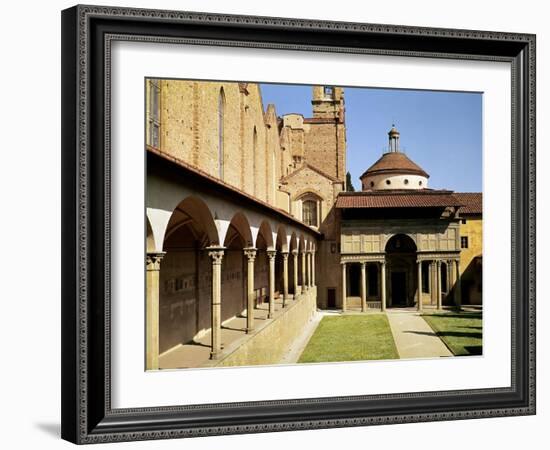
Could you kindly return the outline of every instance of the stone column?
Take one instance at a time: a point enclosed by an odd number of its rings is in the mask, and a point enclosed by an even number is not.
[[[158,252],[154,253],[147,253],[146,258],[146,370],[155,370],[159,369],[159,289],[160,265],[161,261],[165,254],[164,252]]]
[[[316,253],[313,249],[312,254],[312,286],[316,286],[315,260]]]
[[[418,260],[417,263],[418,288],[417,293],[417,310],[422,312],[423,308],[422,293],[422,261]]]
[[[212,262],[211,296],[211,353],[210,355],[211,359],[217,359],[221,350],[221,271],[222,261],[224,254],[224,247],[216,248],[209,247],[208,250],[208,254]]]
[[[361,262],[361,284],[360,288],[361,300],[361,308],[362,312],[366,312],[367,307],[366,298],[366,262]]]
[[[346,264],[347,263],[343,262],[341,263],[342,269],[342,308],[343,312],[345,312],[347,308],[347,290],[346,279],[347,271]]]
[[[298,295],[299,295],[298,286],[298,251],[299,250],[296,249],[292,250],[293,262],[293,278],[294,296],[295,301]]]
[[[281,252],[283,259],[283,307],[285,307],[288,300],[289,295],[288,282],[288,259],[289,255],[288,251],[283,251]]]
[[[269,303],[268,318],[272,318],[274,314],[275,310],[275,264],[276,250],[269,249],[266,251],[269,261]]]
[[[254,311],[255,307],[254,278],[254,264],[257,251],[256,248],[244,248],[244,254],[247,259],[247,321],[246,332],[249,333],[253,331],[254,327]]]
[[[429,265],[430,269],[430,291],[431,305],[436,304],[436,300],[437,296],[436,291],[436,264],[435,260],[431,260]]]
[[[311,249],[308,253],[309,267],[308,265],[309,270],[308,275],[308,283],[309,287],[312,287],[313,285],[312,266],[313,268],[313,252]]]
[[[310,276],[311,272],[311,265],[310,252],[308,249],[305,253],[306,261],[306,279],[305,286],[306,284],[308,291],[311,285],[311,280]]]
[[[381,309],[382,311],[386,311],[386,263],[387,262],[383,261],[379,264],[381,264]]]
[[[441,260],[440,262],[439,260],[435,262],[435,290],[437,297],[436,296],[436,301],[437,309],[441,309],[442,305],[441,298]]]
[[[455,261],[453,260],[449,260],[448,263],[448,291],[447,298],[454,301],[454,295],[455,275],[455,265],[454,267]],[[453,293],[453,297],[451,297],[450,293]]]
[[[455,305],[458,310],[462,309],[461,308],[461,283],[460,264],[460,260],[456,260],[455,263],[456,268],[455,295]]]
[[[307,290],[306,276],[306,252],[302,250],[301,254],[302,270],[301,269],[302,275],[302,292],[306,292],[304,291]]]

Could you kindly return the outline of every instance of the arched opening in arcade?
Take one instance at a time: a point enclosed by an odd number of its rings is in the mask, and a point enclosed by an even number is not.
[[[397,234],[388,240],[385,249],[386,253],[387,273],[386,285],[387,289],[388,307],[402,307],[413,306],[415,302],[415,295],[417,287],[417,280],[415,276],[417,246],[412,238],[405,234]]]
[[[211,268],[210,259],[204,248],[218,244],[217,230],[208,206],[199,198],[190,196],[177,205],[170,218],[165,232],[163,245],[164,257],[160,266],[159,283],[159,350],[160,354],[179,344],[190,342],[198,335],[211,328],[211,282],[210,278]]]
[[[223,246],[225,247],[223,261],[221,268],[221,286],[222,290],[221,313],[222,329],[223,327],[223,322],[236,316],[244,316],[247,307],[246,280],[246,266],[247,262],[244,253],[244,249],[252,246],[252,236],[249,223],[244,213],[238,212],[233,217],[228,227]]]

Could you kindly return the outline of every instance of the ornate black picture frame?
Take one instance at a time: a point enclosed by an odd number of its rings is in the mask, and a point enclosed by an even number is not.
[[[535,414],[535,35],[526,34],[290,19],[90,6],[76,6],[62,11],[62,438],[79,444],[90,443],[322,428]],[[338,397],[128,409],[111,408],[110,297],[110,46],[114,40],[136,40],[161,43],[192,42],[201,45],[216,45],[405,56],[509,62],[512,67],[512,193],[512,293],[511,386],[502,388]]]

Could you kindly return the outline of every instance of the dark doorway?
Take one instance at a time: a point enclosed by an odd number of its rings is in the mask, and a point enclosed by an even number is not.
[[[406,272],[391,272],[391,278],[392,306],[405,306],[407,302],[406,295]]]
[[[334,288],[327,288],[327,307],[330,308],[336,308],[336,289]]]
[[[361,268],[360,264],[353,263],[349,265],[349,278],[348,295],[353,297],[360,296]]]

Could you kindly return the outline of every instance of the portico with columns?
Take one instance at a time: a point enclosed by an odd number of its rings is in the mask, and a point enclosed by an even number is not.
[[[463,203],[451,191],[428,189],[429,175],[400,150],[399,143],[400,134],[393,126],[388,135],[389,143],[387,152],[362,175],[362,191],[340,193],[335,205],[340,214],[340,259],[342,276],[340,305],[343,310],[359,310],[364,312],[371,309],[384,311],[388,308],[403,307],[415,307],[421,311],[426,307],[441,309],[445,306],[461,307],[459,210]]]

